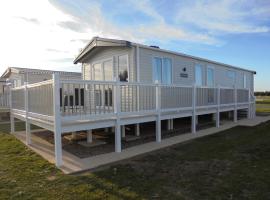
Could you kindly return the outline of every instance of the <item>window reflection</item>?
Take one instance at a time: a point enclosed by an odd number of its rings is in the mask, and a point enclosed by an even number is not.
[[[119,56],[118,59],[118,63],[119,79],[120,81],[127,82],[128,80],[128,59],[127,55],[121,55],[123,56]]]

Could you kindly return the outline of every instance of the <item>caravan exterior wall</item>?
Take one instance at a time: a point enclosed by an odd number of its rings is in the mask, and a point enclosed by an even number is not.
[[[224,65],[208,62],[188,57],[178,55],[171,53],[161,51],[163,50],[141,47],[139,49],[139,64],[136,63],[137,59],[136,57],[137,51],[135,45],[130,48],[126,47],[104,47],[96,49],[84,62],[82,66],[83,78],[85,80],[103,80],[105,68],[99,73],[100,77],[96,77],[98,73],[94,73],[94,66],[99,63],[110,60],[112,61],[112,75],[111,80],[115,80],[117,78],[119,63],[119,56],[123,55],[127,55],[128,69],[128,82],[155,83],[153,76],[153,58],[167,58],[171,60],[172,66],[171,74],[172,84],[181,85],[192,85],[196,83],[196,79],[201,79],[201,86],[211,86],[215,87],[219,86],[224,87],[249,88],[252,92],[254,83],[253,78],[253,73],[247,70],[229,67]],[[196,67],[200,65],[201,71],[201,78],[196,77]],[[212,71],[213,75],[213,85],[209,85],[209,71]],[[138,65],[141,69],[136,69]]]

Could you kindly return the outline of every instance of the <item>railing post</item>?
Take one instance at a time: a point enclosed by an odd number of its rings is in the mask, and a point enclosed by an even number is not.
[[[115,87],[114,94],[114,111],[116,116],[115,129],[115,152],[120,153],[121,151],[121,128],[119,115],[121,111],[121,107],[120,100],[121,96],[120,91],[120,82],[117,80]]]
[[[59,74],[53,74],[53,95],[54,113],[54,135],[55,153],[55,163],[57,167],[59,167],[63,165],[62,154],[62,139],[61,134],[62,136],[61,123],[60,102],[60,81]]]
[[[237,95],[237,89],[235,84],[234,89],[234,122],[237,122],[237,100],[238,102]]]
[[[251,116],[251,104],[252,106],[251,99],[251,92],[249,87],[248,92],[248,106],[249,104],[248,109],[248,119],[249,119],[253,118]]]
[[[25,96],[24,94],[25,112],[25,122],[26,138],[26,144],[29,145],[31,144],[31,133],[29,119],[28,112],[29,110],[28,105],[29,107],[28,98],[28,84],[26,81],[24,84],[24,92]]]
[[[196,91],[197,93],[196,89],[197,89],[195,84],[194,83],[192,90],[193,90],[192,95],[193,93],[192,98],[192,111],[193,109],[192,114],[192,129],[191,127],[192,133],[196,134],[194,133],[196,133],[196,123],[197,125],[196,118],[197,118],[196,115],[196,102],[197,96]]]
[[[220,93],[221,95],[220,90],[220,86],[218,86],[217,91],[217,106],[216,121],[216,127],[219,128],[220,126]]]
[[[161,88],[159,84],[157,82],[156,87],[156,110],[157,114],[156,123],[156,142],[161,142],[161,121],[160,117],[161,101]]]
[[[15,131],[15,126],[14,117],[12,109],[12,87],[10,84],[9,89],[9,99],[10,113],[10,133],[14,133]]]

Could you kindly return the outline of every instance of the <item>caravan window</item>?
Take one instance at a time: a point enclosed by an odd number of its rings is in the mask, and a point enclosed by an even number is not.
[[[153,79],[154,83],[171,84],[172,82],[172,60],[169,58],[163,58],[155,57],[153,60]]]
[[[227,76],[234,84],[235,82],[236,76],[236,72],[229,70],[227,72]]]
[[[119,79],[120,81],[127,82],[129,77],[128,76],[128,56],[126,55],[120,55],[122,56],[118,56],[118,67]]]
[[[153,63],[153,77],[154,83],[161,83],[162,79],[162,59],[157,57],[155,57]]]
[[[101,63],[97,63],[93,65],[93,72],[94,76],[93,79],[96,80],[103,80],[102,72],[102,68],[100,67],[102,67]]]
[[[171,59],[167,58],[163,58],[162,76],[162,83],[165,84],[171,84],[172,82],[172,63]]]
[[[207,69],[207,86],[212,87],[214,87],[214,69],[209,67]]]
[[[105,81],[109,81],[113,80],[113,63],[112,59],[110,60],[108,60],[103,62],[104,78]]]

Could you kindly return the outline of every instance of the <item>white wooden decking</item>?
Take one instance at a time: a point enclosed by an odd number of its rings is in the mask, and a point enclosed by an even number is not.
[[[86,158],[81,159],[63,150],[63,164],[60,168],[64,173],[69,174],[91,169],[126,159],[145,153],[153,151],[170,146],[176,144],[208,135],[214,134],[221,131],[240,125],[243,126],[255,126],[259,124],[270,120],[270,116],[266,117],[257,117],[254,119],[247,119],[239,121],[236,123],[231,123],[229,122],[219,128],[214,127],[209,129],[202,130],[197,132],[197,134],[191,134],[189,133],[165,139],[161,141],[161,143],[152,142],[136,146],[122,150],[121,154],[113,152],[97,156]],[[28,146],[30,148],[47,160],[52,163],[55,163],[54,156],[54,146],[48,142],[38,137],[33,135],[33,139],[32,144]],[[24,130],[19,132],[15,132],[15,136],[24,143],[26,144],[26,139]]]
[[[11,125],[11,132],[14,132],[14,117],[26,121],[26,138],[27,144],[31,144],[31,136],[29,124],[34,124],[54,132],[55,138],[55,157],[57,166],[61,166],[63,162],[62,155],[61,133],[110,127],[115,127],[115,152],[121,152],[121,126],[153,121],[156,122],[156,142],[161,142],[161,120],[185,117],[192,117],[192,133],[196,134],[196,116],[213,113],[216,114],[216,126],[219,127],[219,121],[220,112],[230,111],[234,111],[234,121],[237,122],[237,110],[242,109],[248,109],[248,118],[255,118],[255,103],[252,94],[248,89],[227,88],[217,87],[219,88],[173,85],[145,84],[140,83],[88,81],[80,80],[60,80],[58,75],[55,75],[53,80],[32,84],[12,89],[10,95]]]

